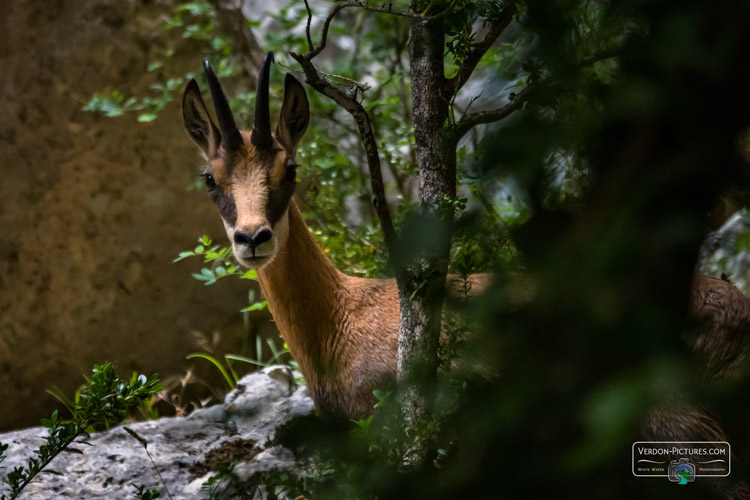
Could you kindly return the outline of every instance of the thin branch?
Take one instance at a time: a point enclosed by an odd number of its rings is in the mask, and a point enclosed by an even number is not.
[[[355,0],[346,2],[338,3],[330,10],[324,22],[321,32],[321,40],[319,46],[315,48],[310,35],[312,13],[308,0],[304,0],[308,15],[306,33],[309,48],[309,52],[301,56],[309,61],[318,55],[325,47],[330,24],[338,13],[345,8],[356,7],[375,12],[388,14],[400,17],[430,21],[437,19],[449,13],[456,0],[452,0],[448,7],[443,11],[432,16],[427,16],[423,14],[418,14],[411,11],[396,11],[392,10],[392,4],[378,6]]]
[[[375,5],[361,1],[353,0],[346,3],[346,6],[357,7],[374,12],[383,13],[405,18],[422,20],[425,21],[432,21],[444,16],[451,12],[456,0],[451,1],[447,8],[437,14],[430,16],[426,15],[432,5],[428,6],[422,13],[417,13],[410,10],[401,11],[392,9],[392,3],[390,3],[379,5]]]
[[[319,92],[327,96],[343,108],[355,119],[365,150],[368,166],[373,197],[372,202],[382,228],[387,252],[391,256],[395,238],[395,231],[389,209],[386,200],[379,153],[376,141],[368,113],[356,98],[357,94],[356,90],[351,96],[323,78],[310,59],[310,52],[304,55],[293,53],[289,54],[299,62],[306,76],[306,82]]]
[[[477,125],[495,122],[505,118],[522,107],[528,101],[531,96],[542,88],[554,83],[554,78],[545,78],[547,79],[534,81],[530,83],[521,91],[513,96],[509,102],[503,106],[492,110],[468,114],[464,114],[460,120],[455,126],[455,139],[457,143],[468,131]],[[614,47],[590,55],[581,59],[579,63],[573,66],[575,68],[582,68],[603,60],[610,59],[619,56],[622,52],[621,47]]]
[[[320,43],[316,48],[315,48],[310,35],[312,14],[311,9],[307,0],[304,1],[308,16],[306,30],[306,34],[309,48],[309,52],[300,56],[309,61],[310,61],[324,50],[327,42],[327,38],[330,25],[333,20],[340,11],[346,8],[357,7],[377,12],[386,13],[398,16],[407,17],[415,17],[421,19],[426,19],[419,15],[409,12],[397,11],[393,11],[388,7],[382,7],[370,5],[359,1],[351,1],[343,3],[337,3],[329,12],[323,24]]]
[[[543,82],[535,83],[532,82],[512,98],[508,103],[501,107],[492,110],[473,113],[469,114],[465,114],[455,126],[455,138],[456,144],[469,131],[477,125],[495,122],[503,119],[522,107],[529,97],[534,94],[537,90],[543,86]]]
[[[446,85],[453,91],[453,95],[457,94],[470,77],[481,59],[504,31],[510,23],[517,11],[517,2],[510,0],[506,0],[502,9],[494,20],[491,21],[488,31],[480,42],[473,44],[472,50],[465,56],[462,66],[455,76],[446,81]]]
[[[311,9],[309,5],[308,0],[304,0],[307,12],[306,34],[309,51],[312,52],[314,49],[314,47],[311,36],[311,28],[312,14]]]
[[[438,14],[431,16],[426,15],[433,6],[435,2],[431,2],[419,16],[424,19],[430,21],[428,20],[433,20],[443,16],[450,12],[452,8],[456,1],[457,0],[451,0],[451,1],[447,8],[443,11]]]
[[[343,10],[344,8],[358,6],[357,2],[342,3],[338,4],[332,8],[325,20],[321,32],[321,40],[319,46],[313,48],[313,45],[310,32],[311,28],[311,23],[312,13],[308,2],[306,0],[305,3],[308,15],[308,20],[306,28],[306,34],[310,49],[308,53],[303,55],[298,55],[308,61],[310,61],[320,53],[325,48],[330,24],[339,11]]]
[[[600,61],[613,58],[618,57],[623,53],[623,47],[611,47],[611,48],[603,50],[582,58],[577,67],[583,67],[588,66]]]
[[[348,2],[351,6],[359,7],[370,11],[389,14],[400,17],[420,19],[426,19],[419,14],[414,13],[410,11],[396,11],[392,10],[392,4],[390,4],[379,6],[369,4],[362,2],[357,1]]]

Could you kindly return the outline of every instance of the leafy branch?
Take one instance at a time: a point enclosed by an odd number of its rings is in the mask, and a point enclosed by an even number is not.
[[[481,41],[471,44],[471,46],[462,56],[462,63],[456,74],[445,82],[446,87],[452,91],[455,96],[458,92],[469,79],[474,71],[477,65],[484,55],[491,47],[512,21],[517,11],[517,2],[513,1],[507,1],[497,15],[492,18],[489,22],[488,29]]]
[[[27,485],[61,452],[65,452],[82,454],[82,450],[71,446],[76,439],[83,437],[82,444],[89,444],[86,440],[97,426],[107,428],[122,421],[130,409],[146,401],[163,389],[156,375],[149,378],[134,372],[128,381],[121,380],[117,375],[114,365],[109,363],[94,366],[92,375],[86,378],[86,383],[76,398],[73,415],[70,420],[60,419],[56,409],[49,419],[42,419],[41,424],[48,428],[49,435],[45,444],[35,451],[36,457],[29,458],[26,467],[20,466],[12,470],[3,481],[11,487],[9,496],[1,495],[2,500],[17,498]],[[7,445],[0,444],[0,455],[7,449]]]
[[[180,252],[173,262],[177,262],[192,257],[203,257],[203,264],[211,264],[211,268],[207,267],[201,268],[200,273],[192,273],[192,277],[208,286],[215,284],[220,279],[229,276],[235,275],[242,279],[257,280],[257,273],[254,269],[244,270],[234,262],[231,246],[214,245],[210,237],[205,235],[198,238],[199,244],[191,251]],[[262,310],[267,307],[267,301],[255,301],[251,292],[250,305],[241,311],[245,312]]]

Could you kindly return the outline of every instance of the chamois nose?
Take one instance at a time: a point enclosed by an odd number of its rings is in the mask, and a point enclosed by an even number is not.
[[[236,244],[249,246],[251,249],[255,249],[263,243],[271,239],[272,233],[270,229],[266,228],[262,228],[251,235],[248,233],[239,230],[234,233],[234,240]]]

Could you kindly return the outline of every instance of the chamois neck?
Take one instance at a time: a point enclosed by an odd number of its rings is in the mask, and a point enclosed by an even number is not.
[[[305,375],[317,371],[313,367],[320,363],[326,364],[332,360],[327,359],[325,350],[336,330],[336,315],[340,310],[338,303],[341,297],[343,286],[342,282],[343,276],[318,246],[308,228],[293,198],[288,209],[288,240],[282,244],[275,259],[258,272],[259,282],[277,326]]]

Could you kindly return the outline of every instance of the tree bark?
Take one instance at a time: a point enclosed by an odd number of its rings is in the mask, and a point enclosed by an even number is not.
[[[411,258],[397,274],[400,299],[400,322],[398,356],[398,381],[402,406],[407,426],[413,428],[423,420],[428,411],[430,391],[436,378],[438,362],[437,350],[441,325],[442,302],[450,250],[450,231],[444,229],[439,236],[440,244],[435,248],[410,249]],[[444,222],[452,217],[452,210],[440,210],[446,196],[456,197],[456,158],[453,131],[449,124],[449,99],[445,82],[443,61],[444,35],[439,23],[411,18],[409,52],[412,81],[412,93],[416,155],[419,173],[419,201],[422,215]],[[404,459],[404,468],[419,469],[425,461],[427,449],[424,443],[409,451]],[[413,12],[420,12],[427,6],[425,1],[413,0],[411,6]],[[445,229],[451,224],[438,224]]]

